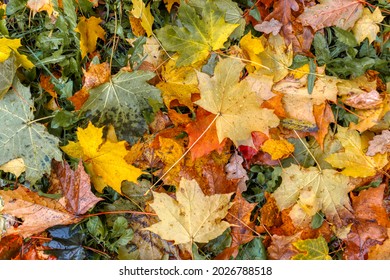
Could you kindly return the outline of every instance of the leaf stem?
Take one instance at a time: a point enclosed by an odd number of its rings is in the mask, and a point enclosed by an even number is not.
[[[212,126],[218,118],[219,117],[221,116],[221,113],[218,113],[211,122],[208,126],[202,133],[194,142],[183,154],[160,178],[144,193],[144,196],[148,194],[166,175],[185,157],[190,151],[199,141],[206,133]]]
[[[232,56],[222,53],[218,53],[222,56],[226,57],[231,58],[245,62],[247,62],[261,67],[269,71],[271,71],[271,69],[270,68],[266,66],[261,64],[254,61],[243,58]]]
[[[33,123],[43,120],[53,118],[56,116],[52,115],[50,116],[48,116],[37,119],[32,120],[26,123],[27,125],[31,125]]]

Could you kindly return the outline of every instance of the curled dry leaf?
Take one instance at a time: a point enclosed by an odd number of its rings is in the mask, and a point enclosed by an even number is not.
[[[268,34],[272,33],[275,36],[279,33],[283,25],[282,23],[277,20],[276,21],[273,17],[270,21],[264,21],[261,23],[254,26],[255,30]]]
[[[357,109],[372,109],[380,105],[383,101],[383,100],[380,95],[376,90],[373,90],[369,92],[364,92],[360,94],[355,94],[345,100],[344,101],[345,104],[349,106],[353,107]]]
[[[91,187],[89,175],[85,172],[81,159],[75,172],[72,170],[66,161],[61,162],[53,161],[52,167],[51,184],[51,188],[60,190],[64,197],[59,202],[70,212],[76,215],[81,215],[85,213],[95,205],[95,204],[103,199],[96,197],[91,191]]]
[[[368,149],[366,153],[367,156],[374,156],[378,153],[383,154],[389,152],[390,152],[390,130],[383,130],[381,134],[379,135],[374,136],[374,137],[370,142],[369,140],[369,145]]]

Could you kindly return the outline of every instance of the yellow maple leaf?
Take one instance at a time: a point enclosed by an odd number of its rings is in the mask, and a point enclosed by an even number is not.
[[[79,18],[79,22],[75,30],[76,32],[80,33],[80,47],[83,59],[87,53],[91,53],[96,50],[97,39],[99,38],[105,41],[105,32],[103,28],[99,24],[103,21],[100,19],[93,16],[88,19],[84,17]]]
[[[281,140],[269,139],[262,145],[261,149],[271,155],[272,160],[275,160],[283,158],[289,155],[294,152],[294,145],[293,145],[286,140],[284,139]]]
[[[365,177],[374,176],[378,170],[384,167],[388,163],[387,154],[377,154],[373,157],[365,155],[365,152],[368,146],[368,139],[363,136],[361,138],[358,131],[338,126],[338,130],[336,137],[341,143],[344,148],[344,151],[332,154],[325,159],[328,162],[334,167],[343,169],[341,173],[347,176],[355,177]]]
[[[226,216],[231,205],[230,200],[232,193],[226,194],[217,194],[209,196],[205,196],[198,184],[195,180],[189,180],[182,178],[179,186],[176,192],[176,200],[164,193],[153,192],[154,200],[150,205],[157,214],[161,222],[156,223],[145,229],[155,233],[165,240],[174,240],[174,244],[183,244],[186,249],[191,252],[193,242],[206,243],[222,234],[227,228],[231,226],[228,222],[221,220]]]
[[[260,38],[256,37],[254,37],[250,32],[241,38],[240,42],[240,46],[251,62],[251,64],[247,66],[247,68],[251,65],[253,69],[249,69],[248,71],[253,72],[253,70],[255,69],[259,69],[261,66],[261,60],[259,56],[257,55],[264,51],[264,47],[263,46]]]
[[[133,9],[131,11],[132,15],[136,18],[141,19],[141,25],[146,32],[146,33],[148,37],[152,35],[153,34],[152,27],[154,21],[154,17],[152,15],[150,10],[150,6],[146,7],[144,2],[141,0],[134,0],[132,1],[133,5]]]
[[[293,164],[289,167],[284,169],[282,175],[282,183],[272,195],[275,199],[280,211],[293,206],[289,214],[295,226],[299,227],[303,227],[309,224],[313,217],[317,212],[322,211],[326,216],[328,221],[340,227],[343,223],[342,215],[348,215],[352,209],[349,201],[348,193],[354,188],[349,183],[349,178],[333,169],[326,169],[320,170],[315,167],[303,168]]]
[[[173,58],[164,66],[162,73],[163,81],[156,85],[162,92],[162,96],[165,104],[169,109],[171,101],[177,99],[179,103],[186,106],[193,111],[193,103],[191,99],[192,93],[196,93],[199,92],[198,86],[198,82],[195,70],[190,66],[185,67],[175,68],[176,62]]]
[[[269,127],[275,127],[279,124],[279,120],[272,110],[259,107],[263,100],[253,91],[251,83],[246,80],[239,81],[241,72],[245,65],[240,61],[232,58],[228,58],[220,61],[215,67],[214,76],[211,77],[204,73],[198,72],[199,87],[201,94],[201,99],[195,102],[195,103],[213,114],[217,115],[216,120],[217,133],[220,144],[226,138],[230,138],[236,146],[243,145],[254,147],[251,134],[254,131],[259,131],[268,134]]]
[[[35,65],[26,57],[28,56],[22,55],[20,54],[17,49],[22,46],[21,41],[21,39],[15,39],[1,38],[0,41],[0,63],[6,61],[4,60],[8,59],[12,52],[14,53],[18,66],[21,65],[25,68],[27,69],[31,69]]]
[[[50,17],[52,15],[54,10],[53,5],[54,4],[50,1],[52,0],[28,0],[27,4],[26,6],[32,10],[33,16],[38,12],[45,11],[47,12]]]
[[[98,192],[102,192],[104,187],[107,185],[111,187],[119,193],[121,193],[121,183],[125,180],[132,182],[137,182],[137,178],[144,173],[139,169],[127,163],[124,159],[128,152],[125,146],[125,141],[114,143],[110,141],[104,141],[102,137],[103,135],[103,128],[98,128],[89,122],[87,129],[83,129],[79,127],[76,133],[77,134],[78,142],[74,142],[70,141],[68,145],[61,148],[65,153],[74,158],[80,158],[86,163],[87,169],[92,175],[92,180],[96,180],[94,186]],[[103,179],[104,184],[101,183]]]
[[[385,17],[381,15],[381,11],[379,7],[377,7],[371,14],[370,10],[368,8],[364,8],[362,17],[358,20],[357,21],[352,29],[352,31],[354,34],[356,39],[359,44],[366,38],[368,38],[370,45],[376,38],[376,36],[380,29],[378,24],[382,22]]]

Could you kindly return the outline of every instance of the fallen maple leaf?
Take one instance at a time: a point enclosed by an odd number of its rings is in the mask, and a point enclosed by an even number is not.
[[[3,62],[9,58],[12,52],[15,55],[17,67],[20,65],[27,69],[30,69],[34,67],[34,64],[28,59],[26,55],[23,55],[18,52],[18,48],[22,46],[21,41],[21,39],[16,39],[0,38],[0,62]]]
[[[103,192],[103,188],[108,185],[121,194],[121,185],[122,181],[127,180],[131,182],[137,182],[137,179],[143,172],[139,169],[127,163],[124,159],[128,152],[125,146],[125,141],[115,143],[108,141],[104,142],[103,135],[103,128],[98,128],[89,123],[87,128],[83,129],[79,127],[76,133],[77,134],[78,142],[74,142],[70,141],[68,145],[60,148],[70,156],[74,158],[81,158],[89,167],[88,171],[92,172],[95,176],[91,178],[95,188],[98,192]],[[102,186],[101,182],[95,183],[99,178],[105,182]]]
[[[377,34],[380,30],[378,24],[382,22],[385,17],[382,16],[380,8],[376,6],[376,9],[372,12],[367,8],[363,8],[363,15],[356,22],[352,29],[356,39],[359,44],[367,37],[370,44],[376,39]]]
[[[158,215],[160,222],[156,223],[145,229],[154,232],[166,240],[173,240],[175,244],[182,244],[188,251],[192,251],[192,246],[195,242],[206,243],[222,234],[227,228],[231,226],[228,222],[221,220],[226,216],[231,205],[230,200],[232,193],[228,194],[217,194],[209,196],[205,196],[195,180],[189,180],[182,178],[179,186],[176,192],[176,200],[166,194],[162,193],[153,192],[154,200],[150,205]]]
[[[80,41],[81,57],[84,58],[87,53],[91,53],[96,50],[97,39],[99,38],[104,41],[105,39],[105,32],[103,28],[99,25],[102,21],[101,19],[93,16],[88,19],[84,17],[79,18],[79,22],[75,31],[80,34]]]
[[[150,6],[146,7],[144,2],[141,0],[134,0],[132,1],[133,5],[133,9],[131,11],[132,15],[136,18],[141,19],[141,24],[144,30],[145,30],[148,37],[152,35],[153,34],[152,27],[154,21],[154,17],[152,15],[150,10]]]
[[[361,17],[363,10],[363,5],[360,1],[354,0],[319,0],[320,3],[305,9],[305,10],[298,18],[299,22],[300,20],[304,26],[311,26],[315,32],[326,27],[336,26],[342,29],[347,30],[353,27],[356,21]]]
[[[254,37],[250,32],[241,38],[240,42],[240,46],[250,61],[250,65],[255,69],[248,69],[251,72],[262,67],[261,58],[257,55],[264,51],[264,47],[263,46],[260,38],[256,37]],[[248,68],[249,65],[247,65],[247,69]]]
[[[372,140],[369,141],[369,144],[368,149],[366,153],[367,156],[374,156],[378,153],[383,154],[389,152],[390,152],[390,130],[383,130],[381,134],[379,135],[374,136]]]
[[[225,14],[211,1],[207,1],[202,8],[200,16],[197,14],[195,9],[183,1],[180,5],[178,12],[178,19],[182,22],[182,27],[168,25],[156,31],[157,36],[167,51],[175,51],[179,53],[179,57],[177,61],[177,66],[186,66],[199,61],[204,61],[209,55],[210,51],[218,50],[224,48],[224,44],[230,35],[240,24],[232,24],[225,22]]]
[[[282,176],[282,183],[272,195],[275,199],[280,210],[286,209],[293,206],[289,215],[293,221],[295,226],[303,226],[309,223],[314,215],[321,210],[325,215],[329,222],[333,223],[339,227],[343,224],[344,217],[349,216],[352,209],[349,201],[348,194],[354,187],[349,184],[349,178],[334,170],[328,169],[320,170],[314,167],[306,168],[301,168],[296,165],[292,165],[284,169]]]
[[[95,205],[95,204],[103,199],[97,197],[91,192],[91,188],[89,175],[85,171],[81,160],[75,172],[72,170],[66,161],[61,162],[53,161],[52,167],[51,184],[51,189],[59,189],[63,195],[63,197],[59,202],[70,212],[76,215],[80,215],[84,214]]]
[[[213,78],[204,73],[198,72],[199,87],[201,94],[201,99],[195,102],[199,106],[216,115],[216,123],[218,139],[220,143],[226,138],[230,138],[236,146],[244,145],[253,147],[252,134],[253,131],[259,131],[268,134],[269,127],[276,127],[279,123],[279,119],[274,115],[272,110],[266,109],[260,107],[262,100],[252,91],[250,82],[243,80],[239,82],[240,73],[244,66],[242,62],[232,58],[228,58],[220,61],[215,68]],[[256,122],[252,121],[256,118]]]
[[[338,126],[338,130],[336,137],[344,147],[344,151],[338,153],[332,154],[325,159],[328,162],[334,167],[343,169],[341,173],[347,176],[355,177],[367,177],[375,175],[380,169],[386,165],[388,161],[386,154],[377,154],[373,157],[367,156],[364,152],[368,145],[368,140],[360,135],[356,130],[350,130],[344,127]]]
[[[299,253],[293,256],[291,259],[296,260],[329,260],[333,259],[329,256],[329,249],[326,240],[321,236],[316,239],[311,239],[299,240],[292,243],[299,251],[303,251],[303,253]]]
[[[46,197],[42,197],[22,186],[21,186],[14,190],[0,190],[0,195],[4,201],[4,209],[1,213],[11,215],[18,218],[23,219],[23,224],[16,227],[9,227],[3,236],[14,234],[20,234],[24,239],[34,234],[41,232],[50,227],[57,225],[64,224],[62,225],[77,223],[83,219],[67,211],[63,205],[57,201]]]
[[[368,259],[371,260],[390,260],[390,238],[388,238],[382,243],[384,244],[376,244],[375,246],[371,247],[368,253]],[[390,232],[390,228],[387,228],[387,236],[390,237]]]

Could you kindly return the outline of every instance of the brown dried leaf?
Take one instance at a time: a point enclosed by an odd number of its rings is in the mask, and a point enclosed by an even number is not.
[[[363,5],[361,1],[355,0],[320,0],[321,3],[305,9],[305,11],[297,19],[305,26],[311,26],[315,32],[326,27],[335,26],[347,30],[354,26],[355,22],[360,18],[363,12]]]
[[[2,212],[4,214],[8,214],[18,218],[23,219],[22,225],[12,227],[8,228],[4,236],[7,236],[13,234],[20,234],[24,239],[34,234],[41,232],[50,227],[57,225],[66,225],[79,222],[82,218],[78,217],[73,214],[68,212],[60,203],[53,199],[39,196],[37,193],[31,191],[26,188],[21,186],[15,190],[1,190],[0,195],[4,202],[4,208]]]
[[[255,30],[268,34],[272,33],[275,36],[279,33],[281,28],[282,28],[283,24],[277,20],[276,21],[273,17],[270,21],[264,21],[260,24],[255,25],[254,28]]]
[[[66,161],[62,162],[53,161],[52,166],[51,182],[52,188],[61,190],[63,197],[59,202],[65,207],[67,211],[76,215],[81,215],[85,213],[97,203],[103,199],[96,197],[91,191],[90,177],[85,171],[81,160],[79,163],[76,171],[72,170]]]
[[[241,192],[237,192],[235,197],[233,201],[233,206],[229,210],[226,219],[230,224],[234,224],[238,226],[233,226],[231,232],[232,238],[232,242],[230,246],[223,251],[220,255],[222,258],[216,258],[219,259],[230,259],[231,256],[236,257],[238,253],[240,245],[250,242],[255,236],[254,233],[254,227],[255,225],[253,221],[251,221],[251,214],[253,210],[257,203],[250,203],[244,198],[242,196]]]
[[[299,232],[291,236],[285,236],[273,235],[271,244],[268,248],[268,252],[269,256],[270,259],[279,260],[288,260],[299,252],[292,244],[294,242],[299,240],[300,238],[301,233]]]
[[[378,107],[383,101],[383,100],[377,90],[372,90],[369,92],[364,92],[360,94],[355,94],[344,100],[344,104],[353,107],[357,109],[372,109]]]
[[[367,259],[367,254],[370,248],[371,247],[377,244],[382,244],[388,237],[386,228],[389,224],[387,213],[383,203],[383,199],[385,184],[380,185],[382,186],[361,191],[358,196],[351,195],[353,210],[354,208],[355,218],[350,233],[349,233],[345,242],[346,246],[343,258],[352,260],[363,259]]]
[[[229,180],[238,179],[238,189],[242,192],[246,191],[247,187],[245,182],[249,179],[246,171],[243,167],[242,164],[244,160],[243,159],[236,151],[232,157],[230,158],[229,163],[225,166],[226,178],[227,179]]]

